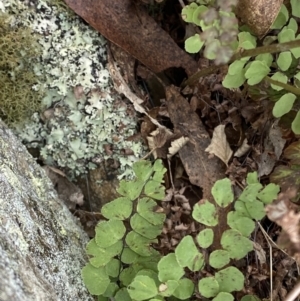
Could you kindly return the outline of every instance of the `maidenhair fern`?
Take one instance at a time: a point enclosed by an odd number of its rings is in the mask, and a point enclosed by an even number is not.
[[[158,242],[157,237],[161,234],[166,216],[156,202],[164,198],[163,176],[166,170],[159,159],[153,165],[147,161],[142,161],[135,163],[134,168],[136,179],[132,181],[121,181],[118,191],[122,196],[103,206],[101,212],[105,219],[99,222],[96,228],[96,236],[87,244],[87,253],[90,257],[89,262],[82,270],[82,275],[85,283],[91,294],[98,295],[100,300],[133,301],[186,300],[200,294],[206,298],[211,298],[215,301],[227,301],[235,300],[231,292],[243,290],[244,282],[244,276],[239,269],[231,265],[235,259],[241,259],[253,250],[253,245],[249,237],[255,226],[255,221],[264,217],[264,205],[269,203],[276,198],[279,189],[278,185],[270,184],[264,188],[258,181],[256,172],[248,174],[246,187],[234,204],[234,210],[229,212],[227,216],[228,229],[223,232],[220,243],[221,249],[211,250],[214,239],[213,227],[218,224],[218,206],[225,207],[231,205],[234,200],[230,179],[218,180],[212,188],[212,194],[215,200],[215,205],[207,200],[201,200],[194,206],[192,216],[194,220],[208,227],[195,235],[186,235],[177,246],[174,252],[163,256],[152,247]],[[208,277],[203,277],[201,270],[211,266],[210,271],[215,271]],[[259,300],[254,296],[244,296],[242,300]],[[206,259],[203,248],[210,248],[211,252]],[[195,276],[192,280],[187,277],[192,271]]]

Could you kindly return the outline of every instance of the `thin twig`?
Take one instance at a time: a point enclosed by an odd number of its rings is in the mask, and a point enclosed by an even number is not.
[[[284,301],[294,301],[300,294],[300,282],[298,282],[293,289],[286,297]]]
[[[205,69],[203,69],[197,72],[190,77],[182,84],[182,88],[187,87],[185,86],[190,86],[197,80],[201,77],[214,73],[221,68],[228,65],[236,60],[238,60],[245,57],[249,57],[256,56],[260,54],[269,53],[274,53],[286,51],[291,50],[289,49],[300,47],[300,40],[294,40],[289,42],[267,45],[263,46],[252,49],[243,50],[236,53],[235,53],[227,64],[218,66],[212,66]]]

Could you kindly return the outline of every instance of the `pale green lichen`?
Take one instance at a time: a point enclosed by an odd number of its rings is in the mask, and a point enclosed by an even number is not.
[[[39,44],[42,49],[38,61],[34,65],[35,76],[44,76],[45,80],[37,83],[31,87],[36,91],[42,91],[46,94],[42,100],[43,112],[33,114],[29,123],[16,125],[15,130],[27,146],[40,148],[41,154],[46,164],[63,167],[70,177],[84,173],[90,168],[94,168],[101,161],[110,158],[117,159],[120,163],[121,177],[130,174],[130,167],[144,152],[142,142],[134,142],[129,138],[136,133],[136,116],[131,105],[125,102],[112,90],[112,84],[107,68],[105,41],[102,36],[86,24],[77,16],[57,5],[56,0],[50,1],[44,0],[28,2],[17,0],[3,0],[1,10],[10,15],[11,23],[15,26],[26,26],[35,33]]]

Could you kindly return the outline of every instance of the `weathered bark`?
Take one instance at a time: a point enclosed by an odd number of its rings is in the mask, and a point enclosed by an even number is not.
[[[82,300],[86,301],[93,300],[82,283],[80,271],[86,259],[84,251],[88,238],[77,221],[59,199],[50,181],[43,170],[28,153],[26,149],[6,126],[0,120],[0,301],[52,301]]]

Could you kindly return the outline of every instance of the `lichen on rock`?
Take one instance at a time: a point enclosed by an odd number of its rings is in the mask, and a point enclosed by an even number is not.
[[[144,154],[142,142],[130,138],[136,133],[137,117],[131,105],[122,99],[114,90],[106,64],[106,42],[103,37],[78,17],[54,0],[27,1],[15,0],[3,0],[1,10],[10,16],[10,24],[16,27],[21,26],[30,28],[34,33],[41,48],[41,53],[34,66],[35,76],[43,76],[43,81],[38,81],[31,89],[45,94],[41,101],[42,105],[42,112],[33,114],[30,121],[25,124],[18,123],[15,127],[15,131],[27,146],[40,148],[45,164],[63,167],[70,177],[85,173],[90,168],[94,168],[97,162],[110,158],[117,159],[120,163],[120,177],[130,174],[130,165]]]

